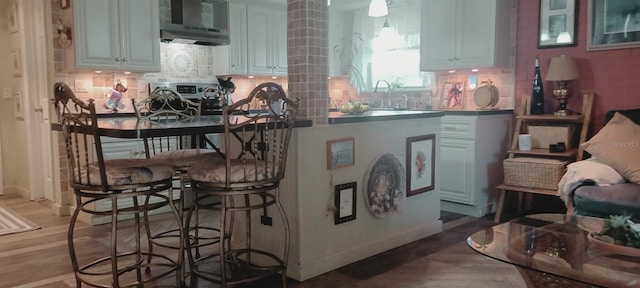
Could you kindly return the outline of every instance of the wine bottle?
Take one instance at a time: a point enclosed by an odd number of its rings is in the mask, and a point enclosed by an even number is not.
[[[530,114],[535,115],[540,115],[544,114],[544,94],[539,64],[539,60],[537,57],[535,60],[535,68],[533,84],[533,88],[531,97]]]

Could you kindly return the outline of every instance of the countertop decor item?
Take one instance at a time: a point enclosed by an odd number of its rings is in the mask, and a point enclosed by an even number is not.
[[[343,104],[338,107],[338,111],[339,111],[346,114],[359,114],[364,113],[370,110],[370,106],[367,104],[363,104],[359,102],[348,102]]]
[[[562,56],[552,58],[545,79],[547,81],[557,81],[558,88],[553,90],[553,94],[559,102],[559,106],[554,115],[559,116],[566,116],[571,114],[571,111],[567,109],[567,102],[570,94],[567,88],[569,81],[578,79],[579,75],[575,59],[572,57],[561,55]]]
[[[499,98],[499,91],[497,87],[493,85],[491,80],[481,82],[485,84],[476,89],[473,96],[473,100],[478,109],[490,109],[495,106],[498,102]]]
[[[462,107],[464,90],[466,86],[464,82],[446,82],[443,87],[441,94],[441,109],[461,109]]]

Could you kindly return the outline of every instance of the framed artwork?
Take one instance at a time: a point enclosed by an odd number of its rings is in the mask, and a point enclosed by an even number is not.
[[[446,109],[462,109],[463,96],[465,88],[465,82],[446,82],[443,87],[441,101],[441,108]]]
[[[335,192],[334,198],[336,210],[335,211],[334,222],[336,225],[356,219],[356,200],[357,182],[352,182],[348,183],[342,184],[335,186]]]
[[[62,9],[66,9],[70,7],[70,1],[72,0],[60,0],[60,8]]]
[[[17,119],[24,119],[22,92],[15,92],[13,93],[14,107],[14,114]]]
[[[7,10],[7,21],[8,29],[9,33],[14,33],[18,32],[17,3],[13,3]]]
[[[577,0],[540,0],[540,11],[538,41],[538,48],[549,48],[574,46],[577,44],[576,40]]]
[[[406,145],[406,166],[407,176],[406,191],[407,197],[426,192],[434,189],[435,169],[435,134],[416,136],[407,138]]]
[[[21,53],[19,48],[11,50],[11,60],[10,58],[11,64],[11,69],[12,75],[16,77],[20,77],[22,74],[21,57]]]
[[[338,139],[327,141],[326,145],[327,153],[327,169],[332,170],[338,168],[350,166],[354,165],[355,161],[355,141],[354,137]]]
[[[640,47],[640,12],[637,7],[640,7],[640,0],[611,1],[601,0],[588,0],[587,33],[587,50],[591,51],[598,50],[616,49],[636,47]]]
[[[399,213],[400,204],[405,194],[406,181],[405,170],[401,162],[392,154],[386,153],[376,157],[372,164],[365,173],[364,183],[363,181],[364,202],[370,213],[377,218],[385,218]]]

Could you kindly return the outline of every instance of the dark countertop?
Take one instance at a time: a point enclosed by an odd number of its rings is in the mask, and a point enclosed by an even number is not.
[[[378,121],[400,120],[426,118],[441,117],[445,114],[441,111],[424,111],[402,110],[373,110],[361,114],[351,115],[345,114],[341,112],[329,112],[328,123],[331,124],[335,124],[356,123]]]
[[[143,120],[139,120],[134,117],[115,117],[99,118],[97,124],[98,128],[97,135],[119,138],[138,138],[162,136],[173,135],[198,135],[224,132],[224,127],[221,116],[208,115],[192,119],[180,121],[170,120],[149,121]],[[301,119],[295,121],[294,128],[312,127],[312,120]],[[57,123],[52,123],[51,128],[55,131],[61,131],[61,125]]]

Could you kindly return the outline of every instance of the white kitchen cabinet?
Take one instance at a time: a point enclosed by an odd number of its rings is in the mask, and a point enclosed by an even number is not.
[[[83,0],[74,2],[74,14],[76,67],[82,69],[107,70],[118,70],[148,72],[160,71],[160,48],[159,7],[158,0]]]
[[[230,2],[228,3],[229,17],[229,27],[230,45],[214,46],[215,59],[214,63],[216,75],[246,75],[248,71],[247,54],[248,42],[247,15],[247,4]]]
[[[283,76],[287,76],[288,71],[287,60],[287,17],[285,5],[271,4],[267,6],[255,1],[236,1],[229,2],[230,36],[230,45],[215,47],[215,74],[220,75]]]
[[[485,68],[492,67],[511,68],[514,48],[513,34],[515,2],[511,0],[476,0],[472,1],[458,0],[424,0],[422,6],[421,26],[420,67],[422,71],[474,68]]]
[[[248,53],[249,69],[248,73],[252,75],[287,76],[287,20],[286,9],[279,7],[271,7],[255,5],[248,5]]]
[[[510,138],[512,115],[509,111],[496,111],[496,113],[468,112],[468,114],[458,113],[451,115],[446,113],[441,122],[440,145],[441,156],[440,181],[441,209],[447,211],[478,217],[486,215],[494,209],[498,194],[495,187],[501,183],[503,178],[502,162],[505,156]]]

